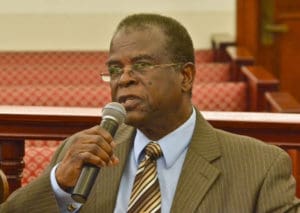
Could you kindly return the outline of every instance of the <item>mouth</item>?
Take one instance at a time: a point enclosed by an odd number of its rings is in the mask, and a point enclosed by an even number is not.
[[[127,95],[125,96],[121,96],[117,99],[119,103],[120,103],[125,107],[126,111],[130,111],[134,109],[138,106],[141,101],[140,97],[133,95]]]

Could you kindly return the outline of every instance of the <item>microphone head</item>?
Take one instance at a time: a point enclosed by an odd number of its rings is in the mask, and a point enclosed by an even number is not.
[[[115,120],[118,124],[119,125],[123,123],[125,119],[126,115],[126,111],[122,104],[115,102],[110,102],[112,103],[108,103],[102,110],[102,115],[103,119],[109,118]]]

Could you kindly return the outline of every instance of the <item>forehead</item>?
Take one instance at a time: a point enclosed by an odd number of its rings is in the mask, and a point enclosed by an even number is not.
[[[130,28],[122,29],[117,32],[112,40],[109,55],[109,60],[113,60],[122,58],[131,58],[140,55],[148,55],[158,60],[163,58],[161,57],[166,57],[167,36],[163,33],[161,29],[155,26],[149,26],[151,27],[140,29]]]

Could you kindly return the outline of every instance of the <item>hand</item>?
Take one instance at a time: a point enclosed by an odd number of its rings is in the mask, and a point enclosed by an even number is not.
[[[105,130],[99,126],[96,126],[91,128],[77,133],[70,137],[71,143],[70,147],[56,171],[56,179],[59,185],[64,189],[74,187],[80,175],[83,165],[87,163],[100,167],[117,165],[119,163],[119,159],[113,154],[113,150],[116,145],[110,133]]]

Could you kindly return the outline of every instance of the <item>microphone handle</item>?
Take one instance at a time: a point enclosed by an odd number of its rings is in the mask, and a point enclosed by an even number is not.
[[[74,188],[71,196],[74,201],[81,203],[85,203],[97,176],[100,170],[100,168],[96,166],[89,164],[85,164],[82,170],[79,178]],[[111,119],[106,119],[104,118],[101,123],[101,127],[108,131],[113,136],[115,135],[116,129],[117,131],[119,125],[118,124],[115,120]]]

